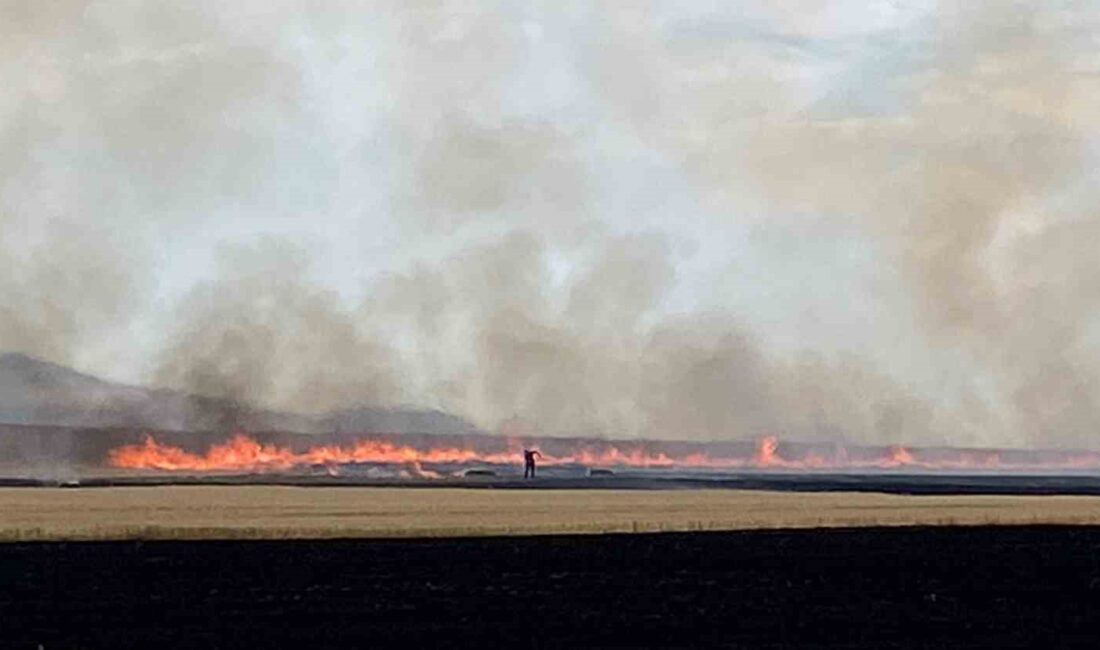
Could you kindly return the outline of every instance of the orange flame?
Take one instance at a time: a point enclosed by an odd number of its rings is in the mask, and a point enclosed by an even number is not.
[[[1054,452],[1007,461],[995,450],[915,450],[901,446],[893,446],[876,456],[859,458],[854,449],[837,446],[829,453],[810,451],[795,459],[781,455],[779,439],[770,435],[759,439],[751,457],[717,457],[700,450],[678,455],[638,448],[623,448],[610,444],[581,444],[558,455],[543,452],[542,463],[550,465],[616,466],[638,468],[700,468],[721,469],[746,468],[800,470],[887,470],[903,468],[927,470],[1050,469],[1100,469],[1100,454],[1093,452]],[[453,446],[422,448],[378,439],[363,439],[349,446],[321,445],[299,452],[283,446],[261,443],[243,434],[236,434],[225,442],[211,446],[204,454],[198,454],[158,442],[148,435],[143,443],[118,447],[108,452],[108,462],[112,467],[177,471],[273,471],[305,466],[323,466],[332,474],[338,466],[351,463],[390,464],[403,467],[402,475],[436,477],[434,472],[423,469],[422,464],[514,464],[519,458],[520,445],[511,440],[508,451],[480,452],[472,448]]]
[[[413,447],[374,440],[361,441],[350,447],[317,446],[299,454],[288,448],[270,444],[264,445],[243,434],[236,434],[224,443],[214,445],[203,455],[187,452],[178,447],[158,443],[152,436],[147,436],[143,444],[122,446],[109,451],[108,458],[109,464],[114,467],[171,470],[209,471],[220,470],[255,470],[286,469],[306,465],[336,465],[352,463],[406,464],[415,463],[463,463],[476,461],[490,463],[514,463],[513,454],[498,454],[480,455],[470,449],[446,448],[420,450]]]
[[[890,455],[888,459],[883,465],[885,467],[893,467],[909,465],[916,465],[917,462],[912,454],[907,448],[900,446],[895,446],[890,448]]]
[[[782,460],[778,455],[778,441],[776,437],[772,436],[766,436],[759,441],[757,447],[757,451],[754,458],[754,463],[761,467],[770,467],[782,464]]]

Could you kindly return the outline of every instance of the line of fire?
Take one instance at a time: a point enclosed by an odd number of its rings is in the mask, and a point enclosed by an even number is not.
[[[785,442],[770,434],[755,440],[717,443],[662,441],[612,441],[585,439],[520,439],[485,435],[437,441],[431,436],[365,436],[348,442],[308,444],[301,441],[279,442],[262,441],[242,432],[202,449],[189,449],[158,440],[155,435],[147,435],[142,442],[117,446],[108,451],[106,463],[116,469],[191,473],[222,472],[323,471],[332,475],[390,468],[396,476],[431,478],[509,471],[522,463],[525,449],[540,450],[539,465],[552,469],[607,473],[615,471],[673,471],[696,472],[744,471],[869,473],[899,471],[927,472],[1084,471],[1100,469],[1100,453],[1090,451],[927,448],[899,446],[866,446]]]

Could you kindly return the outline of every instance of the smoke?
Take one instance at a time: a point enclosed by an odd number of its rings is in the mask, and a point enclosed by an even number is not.
[[[244,249],[231,249],[220,252],[217,279],[192,290],[178,311],[180,319],[169,345],[165,347],[155,379],[157,383],[182,389],[192,394],[228,401],[227,409],[247,404],[282,407],[312,414],[351,404],[367,406],[393,404],[398,396],[386,350],[363,336],[334,295],[308,282],[305,257],[300,250],[269,240]],[[236,413],[229,411],[223,418],[231,425]]]
[[[293,91],[297,75],[274,62],[275,53],[228,34],[215,17],[196,7],[150,7],[135,3],[106,4],[67,0],[54,3],[9,2],[0,7],[0,73],[6,81],[0,100],[0,324],[0,349],[25,352],[59,362],[86,365],[117,375],[111,361],[132,356],[142,333],[138,318],[152,309],[161,244],[179,228],[202,228],[204,214],[253,192],[273,172],[263,154],[272,134],[261,117],[245,125],[233,120],[242,113],[274,105],[281,93]]]
[[[112,254],[110,242],[102,242],[102,235],[79,224],[58,222],[45,224],[44,231],[20,240],[19,246],[9,246],[7,238],[0,246],[0,267],[7,269],[0,279],[0,340],[5,350],[16,350],[42,357],[69,361],[89,339],[126,326],[126,313],[130,309],[138,283],[132,280],[125,258]],[[15,224],[7,224],[4,232],[11,232]]]
[[[632,58],[642,57],[648,73],[637,77],[613,75],[614,83],[599,85],[643,138],[684,158],[701,184],[764,213],[820,213],[863,229],[904,279],[912,309],[930,348],[964,350],[975,359],[971,374],[992,376],[997,396],[984,409],[1004,409],[1004,419],[987,422],[981,440],[1043,445],[1088,445],[1097,415],[1098,369],[1095,362],[1098,269],[1086,235],[1096,230],[1095,195],[1089,174],[1096,122],[1091,106],[1099,89],[1088,43],[1095,41],[1096,10],[1080,3],[989,3],[978,6],[946,2],[904,31],[873,35],[847,47],[836,45],[832,58],[840,65],[857,55],[855,81],[837,83],[827,95],[802,94],[797,83],[769,89],[762,79],[795,65],[803,70],[811,40],[791,26],[784,48],[760,49],[735,41],[719,52],[714,74],[699,74],[700,60],[642,26],[654,25],[626,11],[607,16]],[[630,115],[642,95],[654,109],[639,117]],[[902,46],[885,48],[882,38],[895,38]],[[877,54],[898,57],[900,62],[873,58]],[[693,129],[670,129],[671,124],[691,124]],[[875,87],[865,81],[873,70]]]
[[[519,204],[523,206],[523,221],[530,222],[538,213],[555,220],[581,209],[585,197],[585,181],[569,141],[564,135],[546,126],[520,123],[491,128],[452,119],[444,119],[420,156],[413,182],[414,193],[410,207],[414,213],[428,217],[435,223],[461,222],[474,216],[490,214]]]
[[[216,282],[193,292],[158,377],[160,383],[235,401],[320,410],[352,404],[392,405],[403,399],[461,414],[490,429],[504,428],[545,435],[604,435],[706,440],[743,438],[774,430],[806,440],[891,442],[900,439],[947,440],[947,431],[932,407],[859,360],[807,356],[792,361],[771,353],[731,315],[718,313],[662,318],[659,308],[675,281],[673,254],[665,238],[656,234],[596,237],[573,252],[572,269],[555,278],[552,247],[532,233],[513,233],[494,242],[470,249],[410,275],[392,275],[377,282],[357,310],[343,310],[338,301],[304,280],[310,274],[297,250],[278,245],[225,252],[224,269]]]
[[[1094,177],[1097,11],[1084,3],[819,3],[794,16],[776,2],[733,9],[571,4],[546,8],[430,2],[338,4],[321,15],[292,2],[154,6],[75,2],[6,4],[0,11],[0,73],[13,82],[0,98],[0,279],[0,347],[109,372],[120,357],[151,382],[202,396],[312,413],[350,406],[424,405],[461,414],[488,429],[516,426],[543,433],[723,440],[772,433],[810,440],[1087,447],[1099,415],[1100,276]],[[856,238],[877,288],[831,301],[824,322],[793,307],[787,320],[848,336],[817,349],[790,349],[744,299],[746,282],[781,284],[782,263],[736,278],[752,227],[796,240]],[[887,316],[863,317],[870,300]],[[802,302],[820,301],[807,285]]]

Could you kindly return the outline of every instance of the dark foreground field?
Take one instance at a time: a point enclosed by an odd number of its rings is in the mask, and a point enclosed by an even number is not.
[[[491,538],[384,541],[283,541],[36,543],[0,545],[0,627],[4,648],[290,648],[687,646],[883,648],[896,647],[1096,647],[1100,609],[1100,527],[983,527],[961,528],[856,529],[640,535]]]

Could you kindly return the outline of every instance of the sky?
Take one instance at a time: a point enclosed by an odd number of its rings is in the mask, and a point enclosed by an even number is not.
[[[305,411],[345,406],[412,404],[455,411],[494,431],[514,425],[549,434],[726,439],[771,432],[798,438],[964,445],[1091,446],[1100,403],[1096,194],[1100,11],[1087,2],[806,2],[614,2],[347,2],[265,1],[167,3],[10,0],[0,6],[0,347],[33,354],[120,381],[167,386]]]

